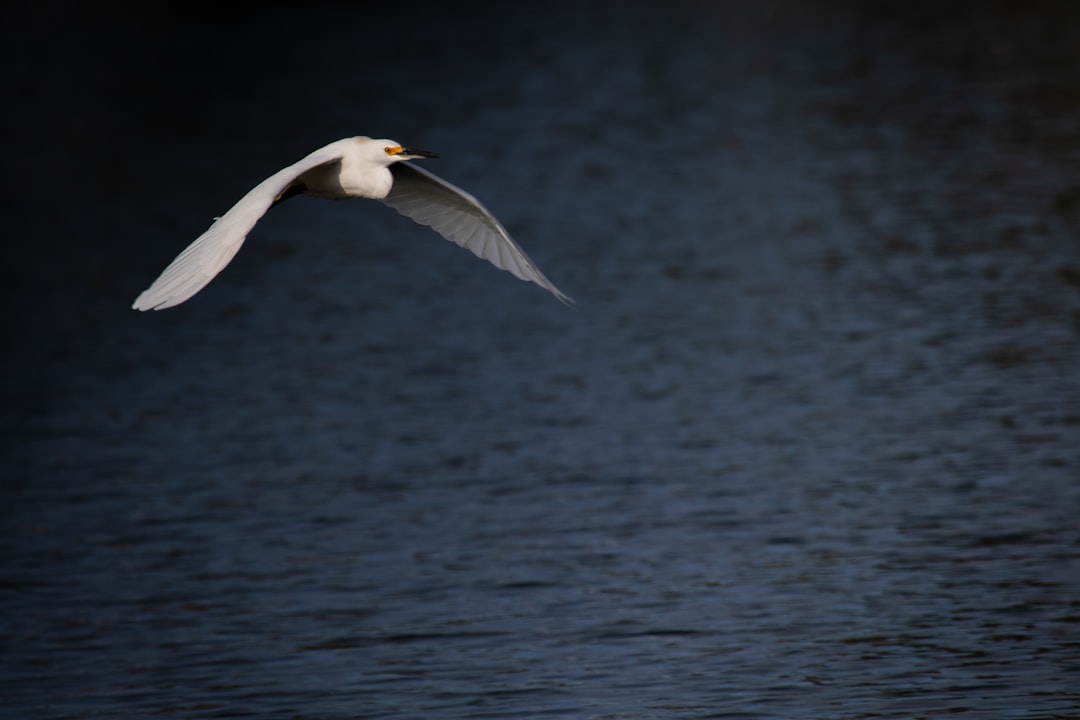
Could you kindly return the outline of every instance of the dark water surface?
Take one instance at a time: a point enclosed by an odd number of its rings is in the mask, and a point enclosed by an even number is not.
[[[0,714],[15,718],[1070,718],[1080,716],[1080,20],[1075,4],[850,4],[825,2],[490,5],[462,14],[415,4],[388,11],[270,5],[222,16],[186,5],[114,19],[26,10],[4,31],[14,102],[5,147],[18,188],[7,196],[5,352]],[[374,203],[295,200],[265,218],[231,267],[191,302],[164,313],[135,314],[129,304],[184,245],[260,178],[330,140],[362,132],[440,151],[434,170],[483,198],[578,308],[571,310]]]

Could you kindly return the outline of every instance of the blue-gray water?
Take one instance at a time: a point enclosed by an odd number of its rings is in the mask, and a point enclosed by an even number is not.
[[[16,718],[1066,718],[1080,716],[1080,18],[1073,4],[795,3],[579,4],[559,0],[529,9],[491,4],[462,15],[416,3],[381,12],[343,6],[264,5],[220,17],[198,4],[109,18],[26,8],[3,30],[12,95],[6,135],[4,429],[0,609],[0,716]],[[352,134],[387,136],[442,154],[429,167],[484,199],[554,282],[579,301],[573,311],[375,203],[296,200],[272,211],[220,278],[185,306],[141,315],[128,306],[176,253],[261,177],[328,141]]]

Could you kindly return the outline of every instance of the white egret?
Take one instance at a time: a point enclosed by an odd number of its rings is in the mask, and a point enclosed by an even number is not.
[[[271,207],[297,194],[334,199],[365,198],[378,199],[418,223],[432,227],[436,232],[520,279],[537,283],[565,303],[573,302],[549,281],[505,230],[501,224],[474,196],[406,160],[438,157],[434,153],[405,148],[395,141],[358,136],[335,141],[277,172],[258,184],[175,258],[151,286],[137,297],[132,308],[139,310],[159,310],[181,304],[207,285],[231,260],[257,222]]]

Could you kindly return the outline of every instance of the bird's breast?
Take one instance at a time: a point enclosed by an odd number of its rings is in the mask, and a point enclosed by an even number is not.
[[[312,169],[302,177],[307,194],[319,197],[334,199],[361,198],[381,199],[386,197],[392,186],[393,178],[387,167],[371,167],[361,168],[352,163],[343,162]]]

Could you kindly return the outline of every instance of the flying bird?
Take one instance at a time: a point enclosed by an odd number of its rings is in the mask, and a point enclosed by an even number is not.
[[[298,194],[331,199],[367,198],[380,200],[421,225],[428,225],[444,237],[524,281],[534,282],[568,305],[573,301],[548,280],[488,209],[467,192],[408,161],[439,157],[433,152],[406,148],[392,140],[357,136],[334,141],[268,177],[252,189],[171,262],[149,288],[137,297],[132,308],[143,311],[159,310],[183,303],[205,287],[233,258],[257,222],[272,207]]]

